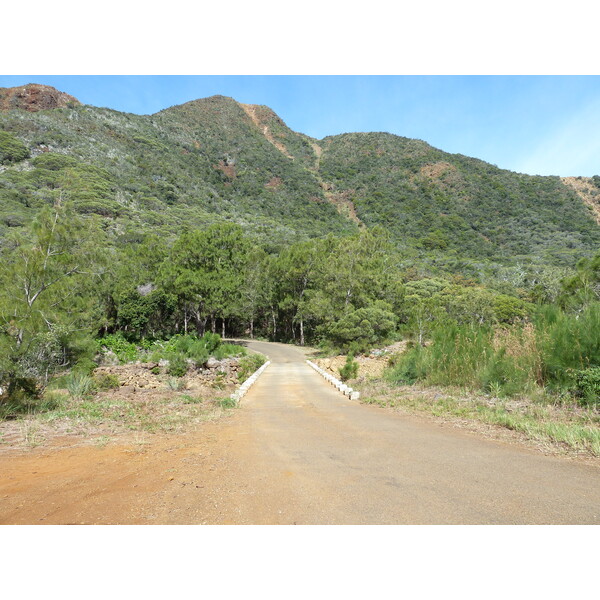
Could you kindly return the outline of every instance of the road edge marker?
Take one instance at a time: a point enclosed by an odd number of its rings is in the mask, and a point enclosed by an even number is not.
[[[360,400],[360,392],[354,390],[333,376],[322,369],[317,365],[309,360],[305,360],[309,365],[330,383],[350,399],[353,400]]]

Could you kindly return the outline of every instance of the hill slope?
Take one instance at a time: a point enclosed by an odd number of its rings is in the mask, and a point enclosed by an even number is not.
[[[75,98],[55,109],[50,101],[37,102],[43,110],[27,113],[19,103],[3,102],[0,123],[0,235],[29,221],[41,205],[70,199],[80,212],[101,214],[117,241],[134,241],[147,231],[172,238],[184,227],[203,227],[218,220],[236,221],[260,239],[278,245],[310,237],[354,232],[359,226],[383,225],[410,256],[444,257],[443,261],[468,259],[507,262],[522,260],[569,265],[600,247],[600,231],[591,207],[573,186],[557,177],[534,177],[503,170],[479,160],[438,150],[423,142],[384,133],[352,133],[315,140],[291,130],[269,107],[241,104],[228,97],[216,96],[165,109],[154,115],[142,116],[77,104]],[[0,98],[14,98],[14,94],[0,90]],[[595,178],[585,182],[595,188]]]

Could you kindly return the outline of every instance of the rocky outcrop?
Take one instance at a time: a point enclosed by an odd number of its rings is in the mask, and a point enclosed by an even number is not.
[[[119,380],[120,386],[135,389],[164,389],[168,387],[169,380],[173,378],[168,375],[168,360],[159,362],[139,363],[133,363],[121,365],[105,363],[94,371],[94,375],[115,375]],[[239,358],[227,358],[218,360],[211,356],[203,369],[190,364],[187,374],[181,379],[181,389],[192,390],[204,387],[219,389],[228,389],[238,384]]]
[[[9,88],[0,88],[0,111],[5,111],[17,109],[24,110],[30,112],[60,108],[81,104],[77,99],[70,95],[60,91],[50,86],[35,84],[27,84],[27,85]]]

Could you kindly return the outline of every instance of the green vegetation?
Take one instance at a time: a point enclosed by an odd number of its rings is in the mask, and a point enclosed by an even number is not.
[[[30,155],[28,148],[18,139],[14,137],[6,131],[0,131],[0,164],[6,164],[19,162],[29,157]]]
[[[395,358],[388,377],[397,384],[457,385],[502,397],[545,392],[594,407],[598,400],[600,320],[600,228],[578,195],[558,177],[533,177],[506,171],[477,160],[436,150],[423,142],[382,133],[341,135],[319,140],[319,158],[312,139],[292,131],[266,107],[254,107],[252,117],[234,100],[215,96],[142,117],[84,105],[31,114],[15,110],[0,114],[0,406],[3,416],[34,411],[48,401],[47,385],[68,372],[71,397],[83,402],[91,390],[112,384],[93,378],[98,354],[112,352],[119,362],[166,360],[175,390],[188,369],[204,366],[210,357],[244,356],[240,379],[249,376],[263,360],[223,341],[227,335],[318,345],[324,351],[364,352],[405,337],[412,341],[407,353]],[[362,225],[347,218],[334,205],[340,199],[353,205]],[[352,360],[343,375],[352,376]]]
[[[505,397],[531,393],[538,388],[559,394],[572,394],[589,402],[599,402],[597,372],[600,365],[600,303],[594,302],[575,314],[566,312],[555,306],[539,307],[529,322],[498,326],[475,324],[437,323],[433,333],[431,343],[425,347],[415,344],[395,360],[388,373],[388,380],[403,384],[418,382],[440,386],[456,385]]]
[[[94,380],[89,376],[76,373],[71,373],[66,378],[65,384],[70,396],[74,399],[83,399],[88,396],[91,395],[94,390]]]
[[[427,413],[442,417],[456,417],[463,422],[467,420],[481,422],[520,432],[532,440],[556,445],[562,449],[567,448],[579,452],[583,451],[595,456],[600,456],[600,417],[596,411],[584,411],[577,409],[567,402],[563,405],[538,398],[514,405],[508,400],[496,399],[492,401],[487,397],[450,389],[423,388],[419,387],[400,388],[377,382],[371,384],[370,388],[363,392],[362,402],[388,407]]]
[[[0,173],[0,232],[28,224],[42,206],[52,205],[58,199],[71,202],[78,213],[101,216],[114,246],[127,243],[153,233],[172,244],[179,229],[198,230],[215,223],[237,223],[259,244],[278,250],[290,243],[328,235],[348,235],[358,228],[330,202],[332,195],[352,202],[361,221],[369,227],[382,226],[417,265],[480,277],[517,263],[530,275],[539,266],[571,266],[582,256],[590,257],[600,242],[600,235],[589,210],[575,193],[557,177],[534,177],[503,170],[478,160],[437,150],[426,143],[384,133],[359,133],[339,135],[317,141],[292,131],[266,107],[255,108],[261,123],[258,127],[236,101],[218,95],[167,109],[146,117],[86,105],[31,114],[16,110],[0,113],[0,153],[9,168]],[[267,125],[276,147],[262,132]],[[319,160],[312,145],[318,143],[322,150]]]
[[[95,389],[101,390],[116,389],[120,387],[120,382],[118,376],[111,374],[103,373],[95,375],[94,376],[93,380]]]
[[[265,363],[266,361],[265,357],[261,354],[252,353],[245,356],[241,359],[239,368],[238,373],[238,381],[243,382]]]
[[[485,263],[503,263],[503,257],[517,258],[524,265],[535,263],[552,265],[571,264],[582,254],[590,255],[600,244],[598,229],[590,213],[573,191],[557,177],[540,177],[514,173],[466,156],[445,153],[419,141],[382,133],[354,133],[325,138],[325,151],[321,159],[321,176],[339,191],[348,191],[360,218],[367,226],[380,225],[386,227],[401,246],[417,255],[427,254],[437,265],[451,268],[469,276],[485,267]]]
[[[139,355],[138,347],[133,343],[126,340],[121,332],[107,335],[97,341],[98,349],[101,351],[105,349],[115,354],[121,364],[132,362],[138,359]]]
[[[359,367],[359,363],[354,359],[353,353],[351,353],[346,356],[346,361],[343,367],[339,369],[340,377],[343,382],[353,379],[357,377]]]
[[[46,433],[52,435],[56,426],[62,430],[67,425],[69,431],[96,433],[100,426],[104,433],[102,442],[107,443],[114,432],[129,431],[152,433],[162,431],[173,431],[192,423],[217,418],[227,406],[221,406],[221,399],[209,400],[193,397],[177,391],[154,398],[152,402],[141,402],[132,398],[108,396],[104,394],[94,394],[75,399],[70,395],[47,391],[44,408],[35,414],[25,414],[21,424],[23,441],[29,446],[42,444]]]

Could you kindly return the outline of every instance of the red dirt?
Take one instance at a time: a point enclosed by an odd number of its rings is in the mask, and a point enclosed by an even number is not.
[[[308,366],[300,350],[286,345],[251,342],[248,346],[269,356],[272,362],[231,416],[213,422],[198,424],[181,435],[151,435],[104,447],[61,447],[58,438],[52,448],[0,454],[0,524],[396,524],[567,524],[600,522],[600,473],[598,465],[543,455],[521,445],[482,438],[477,434],[348,400]]]
[[[63,108],[69,105],[80,105],[81,103],[75,98],[50,86],[35,84],[26,84],[28,85],[10,88],[0,88],[0,111],[6,111],[15,109],[19,109],[31,112],[59,108]]]

